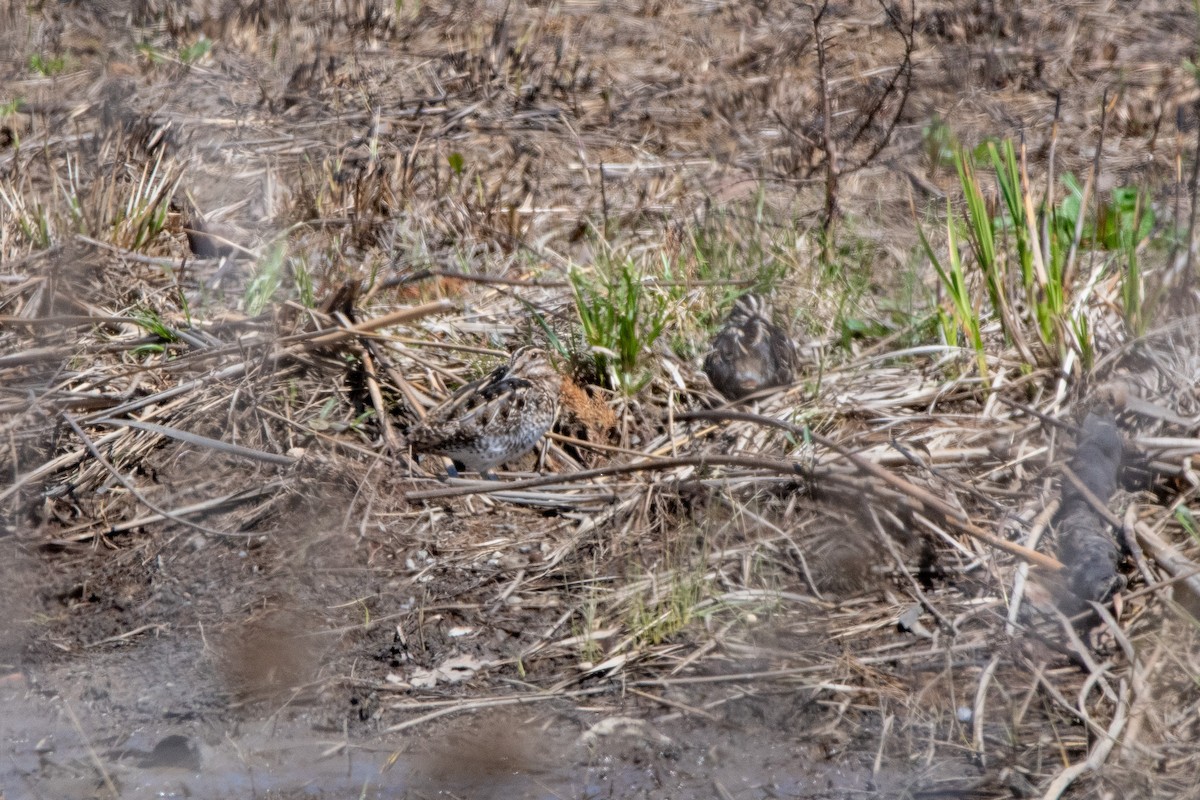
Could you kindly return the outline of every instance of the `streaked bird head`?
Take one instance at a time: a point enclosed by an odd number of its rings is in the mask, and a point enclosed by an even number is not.
[[[561,376],[550,362],[548,354],[545,350],[534,346],[524,346],[515,351],[510,358],[508,369],[509,374],[518,377],[534,382],[541,382],[556,386],[561,384]]]

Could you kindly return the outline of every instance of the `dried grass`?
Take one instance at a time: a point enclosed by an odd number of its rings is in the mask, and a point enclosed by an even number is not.
[[[1200,322],[1192,317],[1164,324],[1136,343],[1123,333],[1115,281],[1098,283],[1087,310],[1102,356],[1086,381],[1027,368],[998,335],[988,339],[993,394],[983,395],[966,352],[894,337],[840,350],[832,347],[834,292],[815,275],[818,249],[801,223],[821,202],[807,187],[821,156],[811,145],[814,55],[793,12],[753,5],[663,5],[618,13],[433,2],[406,7],[352,2],[333,9],[243,3],[232,17],[196,4],[134,4],[154,52],[170,56],[199,23],[217,47],[195,66],[137,56],[128,37],[99,41],[109,68],[75,38],[91,24],[112,35],[119,27],[109,12],[62,7],[59,27],[10,7],[3,40],[17,52],[62,48],[81,68],[56,79],[17,79],[21,147],[0,152],[0,423],[10,484],[0,492],[5,532],[30,549],[93,540],[115,547],[137,528],[247,539],[318,487],[334,499],[330,529],[394,560],[388,591],[420,608],[383,607],[367,627],[390,624],[411,641],[454,618],[512,637],[481,660],[467,691],[428,701],[385,670],[355,677],[388,695],[382,722],[392,730],[500,704],[595,702],[620,690],[704,720],[736,693],[801,693],[821,705],[831,728],[868,717],[879,721],[878,758],[973,759],[993,792],[1030,786],[1052,798],[1090,771],[1117,788],[1184,787],[1199,707],[1192,586],[1200,545],[1182,513],[1194,496]],[[572,381],[552,447],[501,483],[434,480],[436,469],[383,447],[430,404],[523,340],[578,341],[566,269],[607,251],[676,270],[650,285],[670,298],[681,341],[649,353],[654,380],[633,398]],[[1074,419],[1100,383],[1129,386],[1125,425],[1143,456],[1141,484],[1122,495],[1126,525],[1145,548],[1116,621],[1105,611],[1080,633],[1047,599],[1057,563],[1041,535]],[[704,234],[763,249],[736,221],[755,214],[754,195],[774,215],[758,233],[790,279],[779,294],[828,324],[814,331],[820,361],[807,384],[757,400],[753,414],[714,411],[693,358],[718,307],[746,274],[704,275],[684,244]],[[1019,80],[1066,80],[1089,98],[1143,31],[1113,29],[1086,8],[1065,9],[1047,29],[1042,67],[1026,69],[1027,53],[979,52],[967,28],[1033,24],[1026,11],[986,20],[947,5],[922,12],[920,34],[941,48],[915,65],[925,102],[945,98],[960,70],[997,88],[957,98],[963,138],[1044,119],[1045,104]],[[1169,174],[1171,158],[1139,138],[1195,99],[1174,71],[1152,72],[1134,53],[1105,174]],[[896,168],[856,172],[841,191],[852,218],[881,220],[873,236],[892,243],[914,158]],[[831,22],[833,75],[856,76],[842,103],[862,102],[891,42],[870,57],[863,46],[883,24],[848,8]],[[247,258],[197,259],[188,253],[189,213],[222,221]],[[1086,169],[1090,104],[1063,115],[1068,168]],[[911,118],[891,150],[911,154],[918,141]],[[1179,16],[1165,9],[1138,29],[1168,30]],[[430,660],[450,655],[446,642],[422,650]],[[251,314],[253,293],[266,291],[265,311]],[[1103,772],[1118,760],[1131,778]],[[703,213],[714,199],[730,216]]]

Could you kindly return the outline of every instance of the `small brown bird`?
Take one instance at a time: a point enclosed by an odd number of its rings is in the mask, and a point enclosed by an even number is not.
[[[499,464],[516,458],[533,449],[553,424],[556,417],[562,379],[549,362],[544,350],[525,346],[513,353],[508,364],[499,367],[486,377],[465,385],[444,402],[430,411],[426,418],[409,431],[407,441],[414,451],[438,454],[449,458],[466,470],[479,472],[488,479],[496,479],[490,470]],[[447,468],[452,477],[457,475],[455,468]]]
[[[760,297],[751,294],[739,298],[724,325],[713,340],[711,350],[705,358],[704,370],[713,386],[729,400],[737,400],[764,388],[786,385],[794,381],[798,355],[794,342],[771,318],[771,309]]]
[[[183,229],[191,252],[198,258],[242,258],[253,256],[253,252],[238,243],[247,238],[247,233],[227,223],[209,222],[200,210],[190,193],[185,191],[182,197],[176,199],[175,204],[181,211],[183,219]]]

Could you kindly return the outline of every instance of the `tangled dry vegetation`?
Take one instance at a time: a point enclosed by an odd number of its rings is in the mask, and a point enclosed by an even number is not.
[[[983,356],[940,335],[959,327],[916,234],[962,195],[936,150],[943,129],[965,142],[1026,128],[1032,184],[1063,171],[1092,177],[1095,195],[1126,185],[1150,186],[1160,225],[1134,243],[1150,301],[1189,293],[1187,249],[1154,248],[1164,229],[1185,230],[1195,87],[1178,67],[1196,20],[1151,2],[1139,22],[1081,5],[1049,14],[1002,4],[923,3],[900,11],[860,2],[829,10],[817,29],[804,9],[763,4],[462,4],[140,2],[4,6],[1,33],[6,102],[0,163],[0,397],[6,483],[0,494],[13,590],[0,658],[32,666],[137,644],[150,630],[186,638],[204,624],[229,634],[207,663],[239,705],[296,686],[332,706],[349,691],[362,705],[359,733],[405,731],[447,715],[518,703],[667,709],[702,725],[745,696],[804,698],[804,725],[833,761],[850,749],[911,790],[978,796],[1187,796],[1200,702],[1195,618],[1200,540],[1193,515],[1200,319],[1161,301],[1134,326],[1126,272],[1093,247],[1066,291],[1076,345],[1040,344],[1030,308],[987,316],[981,277],[969,277]],[[453,481],[402,451],[403,431],[436,401],[530,341],[549,349],[570,379],[550,445],[494,482]],[[737,295],[767,291],[803,342],[804,380],[734,409],[722,406],[697,368],[710,334]],[[1095,515],[1097,530],[1123,545],[1120,585],[1092,606],[1064,595],[1054,517],[1062,496]],[[1126,442],[1120,486],[1094,503],[1063,472],[1087,410],[1117,418]],[[288,662],[257,663],[271,648],[293,654]],[[17,572],[57,577],[33,589]],[[190,575],[178,587],[161,559]],[[1057,124],[1047,87],[1064,98]]]

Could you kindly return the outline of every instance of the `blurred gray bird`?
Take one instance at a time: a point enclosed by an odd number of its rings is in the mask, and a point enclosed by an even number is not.
[[[797,348],[790,336],[772,320],[770,308],[760,296],[749,294],[738,299],[724,325],[714,338],[704,363],[704,370],[714,388],[730,401],[737,400],[765,388],[787,385],[794,381],[798,360]]]

